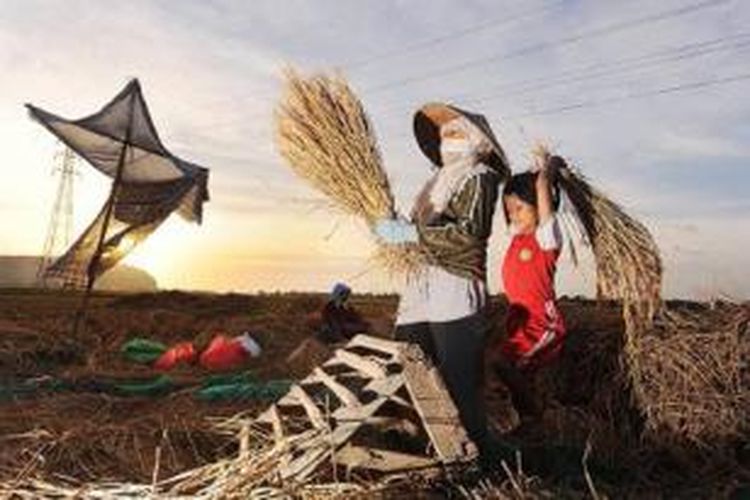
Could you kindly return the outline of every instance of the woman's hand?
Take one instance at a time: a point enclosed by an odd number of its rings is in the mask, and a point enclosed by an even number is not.
[[[378,238],[382,241],[389,244],[399,244],[414,243],[418,242],[419,238],[416,228],[416,226],[401,218],[396,219],[388,218],[378,220],[373,227],[373,231]]]

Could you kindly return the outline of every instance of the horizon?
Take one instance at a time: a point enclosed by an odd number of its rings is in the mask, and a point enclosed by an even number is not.
[[[282,289],[259,288],[238,290],[232,289],[217,290],[213,289],[187,288],[176,288],[162,287],[153,275],[143,268],[126,263],[122,263],[108,272],[125,267],[134,270],[145,272],[147,277],[154,279],[156,288],[152,290],[121,290],[117,288],[95,289],[93,293],[104,294],[109,294],[174,293],[228,295],[236,294],[243,295],[269,295],[302,294],[330,295],[332,286],[318,288],[296,289],[292,288]],[[677,296],[663,296],[663,300],[667,302],[695,302],[700,303],[729,302],[739,304],[750,303],[750,298],[732,297],[720,294],[716,294],[703,297]],[[575,291],[557,292],[557,298],[562,300],[613,301],[617,303],[618,299],[597,299],[593,294],[579,293]],[[400,293],[397,288],[378,290],[369,290],[353,289],[352,296],[396,296]],[[6,286],[0,285],[0,291],[17,290],[49,292],[61,291],[56,287],[26,286]],[[41,259],[40,255],[0,255],[0,259],[7,258],[18,258]],[[488,297],[501,297],[506,294],[502,289],[488,290]],[[73,290],[74,294],[82,294],[83,290]]]
[[[336,281],[347,281],[356,292],[395,290],[394,284],[368,260],[374,245],[364,224],[330,209],[326,201],[291,173],[274,149],[272,113],[281,89],[279,77],[287,63],[307,71],[340,69],[364,103],[373,123],[400,211],[405,214],[429,172],[410,132],[413,111],[425,101],[445,100],[486,115],[516,170],[527,168],[532,141],[546,139],[652,232],[662,252],[665,269],[664,297],[703,299],[722,297],[750,300],[750,169],[749,34],[750,4],[729,0],[645,2],[544,1],[524,2],[453,2],[349,2],[184,2],[177,5],[155,0],[109,5],[83,0],[65,2],[3,0],[0,36],[0,125],[6,153],[0,196],[3,224],[0,234],[0,255],[38,255],[44,243],[58,177],[50,175],[59,146],[49,132],[27,118],[23,105],[27,101],[66,118],[81,118],[98,110],[137,75],[164,146],[178,157],[210,168],[208,201],[203,226],[189,225],[173,216],[123,262],[151,273],[160,289],[243,293],[277,284],[279,290],[328,290]],[[106,198],[108,181],[80,160],[75,189],[74,239],[85,228]],[[557,277],[558,295],[594,295],[594,277],[590,254],[576,270],[565,250]],[[499,293],[499,262],[509,238],[500,212],[496,211],[488,268],[491,293]],[[97,31],[87,27],[96,18]]]

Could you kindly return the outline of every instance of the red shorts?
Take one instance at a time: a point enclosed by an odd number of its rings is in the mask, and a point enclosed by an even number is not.
[[[516,365],[541,366],[549,364],[558,358],[566,332],[561,317],[554,310],[554,314],[530,314],[526,308],[511,305],[506,324],[507,337],[504,341],[501,349],[504,357]],[[550,315],[555,321],[550,321]]]

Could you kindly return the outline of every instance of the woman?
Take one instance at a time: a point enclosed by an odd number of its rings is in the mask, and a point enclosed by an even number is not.
[[[432,103],[419,108],[414,119],[415,136],[422,151],[430,160],[435,171],[418,196],[411,214],[411,221],[387,219],[376,224],[375,232],[384,242],[396,244],[417,241],[427,253],[429,265],[420,274],[409,279],[402,290],[394,336],[398,340],[411,342],[419,345],[437,366],[456,405],[468,434],[482,452],[487,439],[486,418],[481,392],[483,373],[483,355],[487,328],[483,310],[486,304],[486,254],[498,192],[498,185],[508,176],[509,168],[505,155],[484,117],[446,104]]]

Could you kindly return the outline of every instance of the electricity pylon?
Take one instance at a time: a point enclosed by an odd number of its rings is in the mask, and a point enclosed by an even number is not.
[[[55,155],[56,165],[53,172],[60,172],[60,179],[51,215],[47,233],[37,273],[37,281],[42,287],[47,287],[46,270],[57,256],[68,248],[72,239],[74,210],[73,201],[74,178],[77,174],[76,169],[76,158],[74,152],[66,146],[63,151],[58,151]]]

